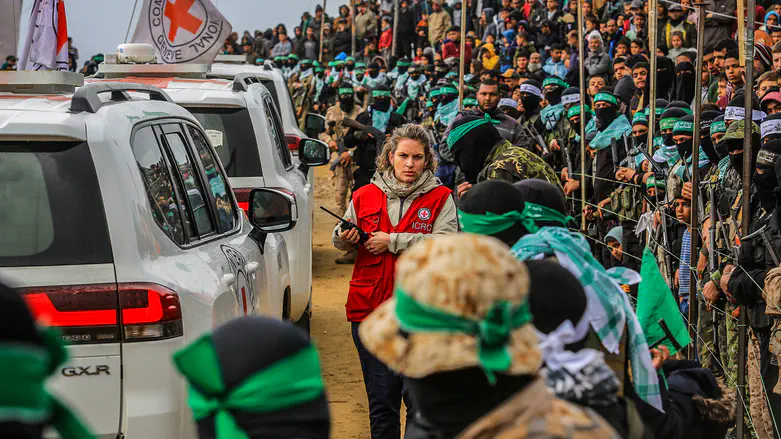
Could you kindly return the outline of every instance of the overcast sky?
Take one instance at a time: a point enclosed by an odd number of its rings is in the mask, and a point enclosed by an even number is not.
[[[116,51],[117,45],[123,43],[134,6],[135,0],[65,0],[68,25],[68,31],[80,53],[79,65],[81,66],[92,54]],[[221,12],[231,23],[234,31],[240,34],[245,30],[266,29],[283,22],[290,29],[299,24],[302,13],[309,10],[312,15],[316,5],[321,4],[323,0],[213,0]],[[33,0],[24,0],[20,38],[25,38],[27,23]],[[328,15],[335,15],[342,4],[349,4],[349,0],[331,0],[327,2]],[[138,0],[135,16],[130,28],[131,36],[139,13],[144,0]]]

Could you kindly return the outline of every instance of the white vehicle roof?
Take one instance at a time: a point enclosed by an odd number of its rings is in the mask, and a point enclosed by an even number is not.
[[[246,107],[246,102],[242,96],[233,92],[233,82],[221,79],[196,79],[159,76],[161,77],[142,77],[128,76],[123,78],[109,79],[88,79],[87,82],[106,82],[139,83],[154,86],[165,90],[168,95],[178,104],[185,105],[239,107]]]

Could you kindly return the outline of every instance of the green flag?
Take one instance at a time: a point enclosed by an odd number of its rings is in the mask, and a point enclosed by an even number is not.
[[[647,246],[643,253],[640,273],[642,280],[639,286],[636,314],[649,346],[653,346],[665,337],[665,333],[658,323],[660,319],[664,319],[672,335],[681,347],[688,345],[690,340],[686,325],[682,317],[677,303],[671,291],[667,285],[659,270],[656,259]],[[664,344],[669,348],[671,355],[674,355],[677,351],[669,340],[664,340]]]

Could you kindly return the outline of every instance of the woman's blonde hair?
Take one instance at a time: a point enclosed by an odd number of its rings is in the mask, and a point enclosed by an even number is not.
[[[404,139],[408,139],[416,141],[423,145],[426,164],[425,169],[434,172],[437,167],[437,162],[435,158],[433,147],[433,141],[431,136],[424,127],[418,124],[409,123],[401,126],[395,129],[383,145],[381,152],[377,155],[376,164],[377,170],[382,173],[394,169],[388,155],[394,155],[400,141]]]

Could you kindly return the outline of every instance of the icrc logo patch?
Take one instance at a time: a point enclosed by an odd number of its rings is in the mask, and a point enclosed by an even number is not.
[[[428,221],[431,217],[431,213],[430,209],[426,208],[420,208],[417,213],[418,218],[423,221]]]
[[[222,43],[231,30],[231,26],[209,0],[146,0],[144,12],[146,19],[145,30],[140,31],[142,20],[140,20],[133,42],[147,42],[150,38],[157,49],[160,61],[164,63],[184,63],[193,61],[203,57],[210,59],[221,49]],[[206,55],[211,53],[211,58]]]

